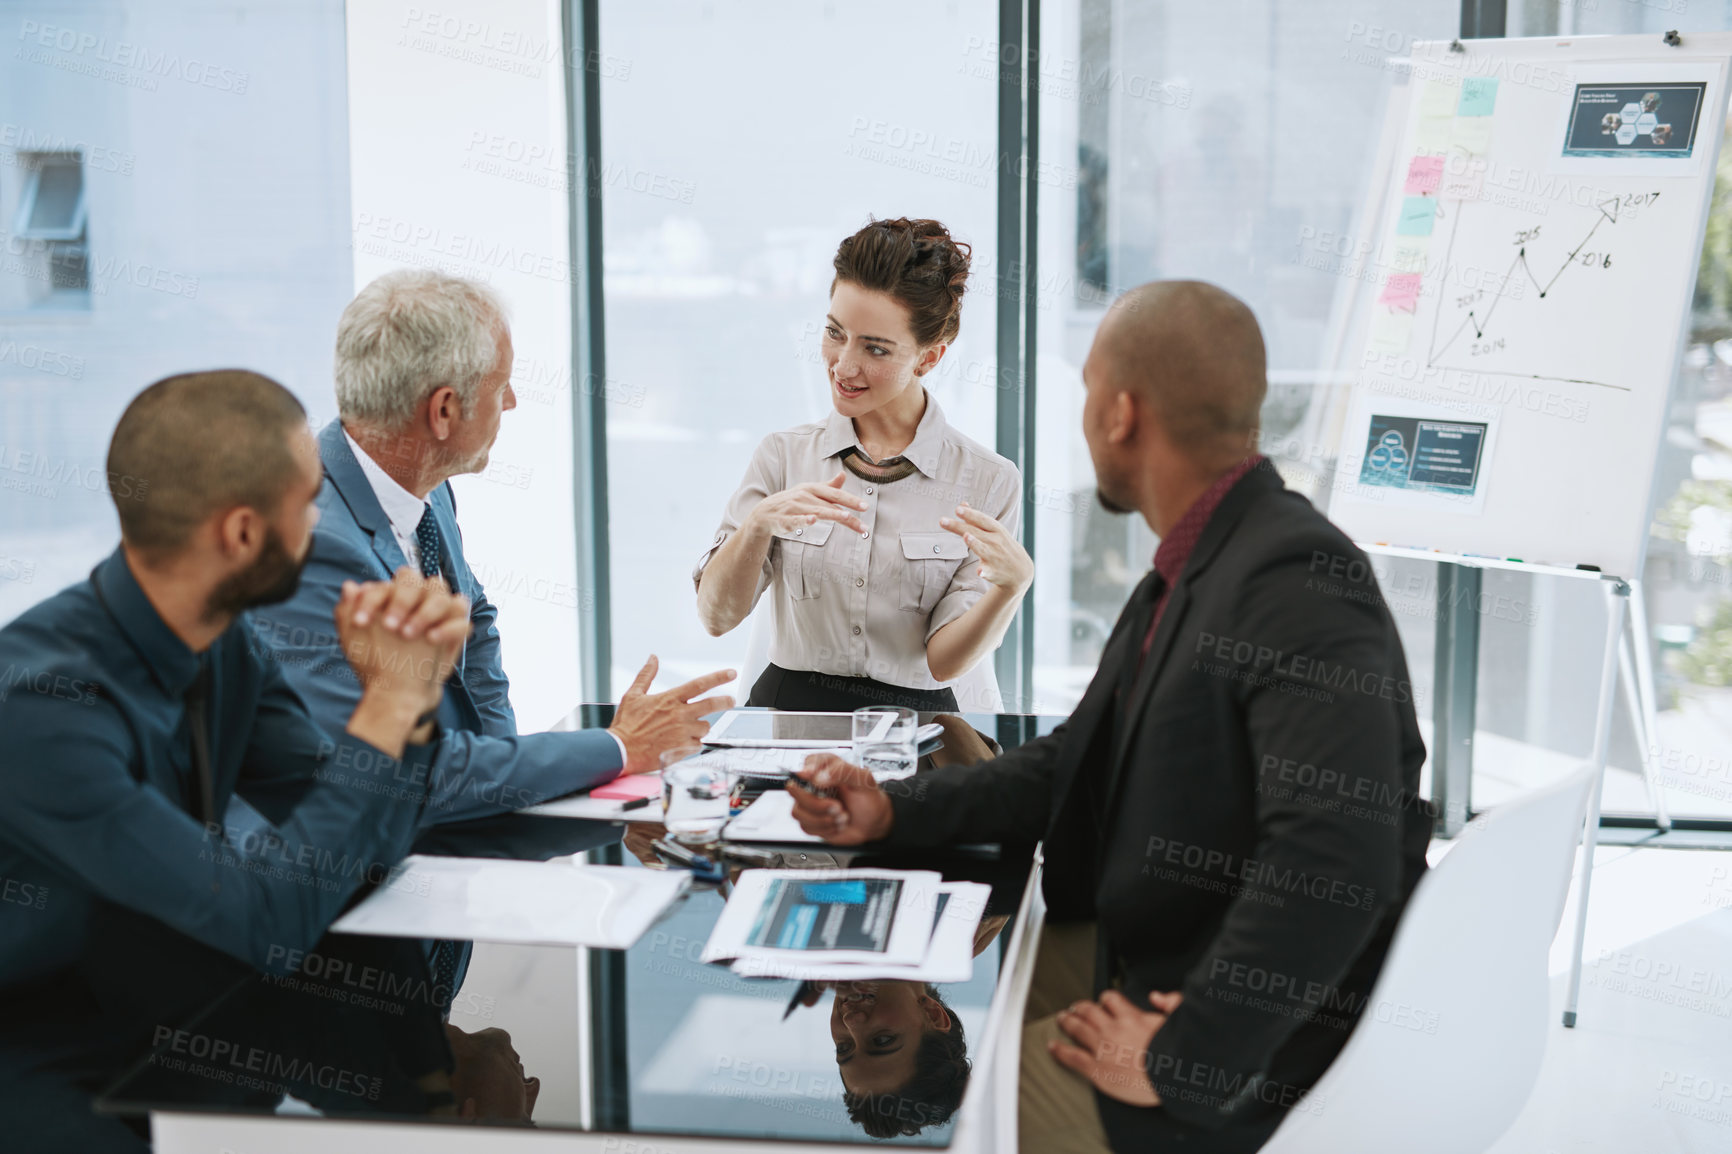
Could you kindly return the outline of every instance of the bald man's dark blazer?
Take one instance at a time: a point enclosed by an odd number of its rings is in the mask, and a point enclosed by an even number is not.
[[[1150,991],[1182,991],[1185,1000],[1154,1038],[1146,1064],[1163,1106],[1136,1109],[1096,1095],[1115,1151],[1236,1151],[1257,1149],[1338,1053],[1372,986],[1397,919],[1424,868],[1432,808],[1417,793],[1424,752],[1402,646],[1364,554],[1263,462],[1233,486],[1211,518],[1168,601],[1140,675],[1137,664],[1151,609],[1147,582],[1122,613],[1084,697],[1064,727],[997,760],[920,775],[895,784],[893,842],[916,845],[1044,839],[1044,893],[1052,921],[1096,921],[1101,943],[1097,993],[1116,981],[1138,1002]]]

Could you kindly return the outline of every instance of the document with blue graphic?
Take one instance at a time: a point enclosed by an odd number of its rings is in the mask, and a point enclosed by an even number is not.
[[[774,870],[747,870],[739,879],[705,949],[704,959],[798,959],[805,962],[904,964],[920,963],[931,939],[941,894],[941,875],[930,871],[866,870]]]

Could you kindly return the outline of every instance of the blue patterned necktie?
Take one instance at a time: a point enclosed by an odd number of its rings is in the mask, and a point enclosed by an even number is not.
[[[459,952],[458,943],[448,940],[437,940],[433,944],[430,960],[435,991],[443,991],[442,1005],[439,993],[434,995],[443,1016],[448,1017],[455,997]],[[417,527],[415,535],[420,557],[420,568],[423,577],[432,577],[441,575],[441,537],[430,503],[425,508]]]
[[[460,946],[457,942],[449,940],[434,940],[429,960],[433,981],[433,990],[431,1000],[443,1019],[449,1019],[457,990],[457,976]]]
[[[441,542],[440,533],[430,504],[425,507],[422,516],[416,528],[415,536],[420,555],[420,570],[424,577],[440,576],[441,572]]]

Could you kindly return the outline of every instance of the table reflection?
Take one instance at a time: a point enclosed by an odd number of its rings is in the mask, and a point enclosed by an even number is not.
[[[355,935],[328,934],[317,966],[286,979],[255,977],[189,1018],[184,1035],[171,1033],[106,1094],[101,1108],[130,1115],[152,1110],[301,1114],[687,1136],[913,1146],[947,1146],[970,1081],[1002,962],[997,943],[1018,910],[1031,866],[1031,847],[977,847],[943,853],[893,854],[810,845],[777,847],[779,867],[938,869],[947,880],[987,882],[992,893],[973,945],[977,961],[970,981],[940,985],[892,979],[817,983],[737,977],[729,968],[697,960],[725,904],[729,883],[694,887],[627,951],[481,944],[470,980],[454,998],[438,996],[418,942]],[[660,826],[508,814],[438,829],[418,852],[543,860],[609,861],[629,869],[668,868],[649,846]],[[425,1077],[446,1052],[453,1064],[446,1093]],[[1007,733],[984,718],[967,731]],[[1032,719],[1011,719],[1026,736],[1035,732]],[[589,1001],[579,1007],[580,975]]]

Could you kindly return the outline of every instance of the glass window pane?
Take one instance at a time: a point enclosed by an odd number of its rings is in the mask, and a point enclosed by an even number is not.
[[[994,441],[996,69],[985,47],[994,37],[998,7],[989,0],[863,6],[790,0],[730,7],[691,0],[655,7],[603,0],[599,27],[604,54],[629,72],[629,82],[606,88],[602,107],[607,373],[614,685],[623,686],[650,652],[660,656],[664,683],[745,660],[751,621],[714,640],[699,625],[691,574],[760,440],[769,433],[825,417],[831,406],[820,346],[836,245],[874,217],[935,217],[973,247],[973,272],[957,339],[928,380],[949,422],[990,448]]]
[[[1165,0],[1058,0],[1042,4],[1041,161],[1075,170],[1075,194],[1042,191],[1039,225],[1039,334],[1035,689],[1040,712],[1069,711],[1085,688],[1123,599],[1150,565],[1156,540],[1140,519],[1108,515],[1094,500],[1092,470],[1080,430],[1081,365],[1105,306],[1124,289],[1152,279],[1197,278],[1217,283],[1243,298],[1257,312],[1269,350],[1270,392],[1264,414],[1265,448],[1301,433],[1327,396],[1331,307],[1343,283],[1328,247],[1350,231],[1369,186],[1370,166],[1392,72],[1415,40],[1453,37],[1459,28],[1460,6],[1452,1],[1194,4]],[[1416,617],[1397,616],[1405,637],[1430,632],[1433,607],[1427,597],[1410,597]],[[1311,461],[1275,455],[1291,486],[1304,485]],[[1429,691],[1430,664],[1413,661],[1415,682]]]
[[[1691,318],[1690,342],[1680,369],[1656,475],[1657,507],[1640,594],[1648,628],[1632,652],[1637,682],[1652,684],[1654,730],[1644,743],[1641,717],[1621,679],[1615,699],[1604,809],[1608,812],[1653,812],[1640,769],[1647,755],[1673,816],[1732,817],[1732,767],[1725,719],[1732,714],[1732,510],[1732,436],[1725,427],[1732,403],[1732,206],[1732,156],[1724,141]],[[1502,601],[1488,601],[1482,628],[1475,804],[1489,806],[1525,782],[1522,766],[1566,767],[1591,753],[1605,618],[1602,592],[1589,583],[1504,573],[1497,579]],[[1510,36],[1637,34],[1659,38],[1665,31],[1704,32],[1732,29],[1732,13],[1723,5],[1668,3],[1559,4],[1542,0],[1511,0],[1508,27]]]
[[[13,28],[55,29],[53,35],[20,35],[0,77],[6,127],[0,135],[0,204],[12,229],[37,156],[78,156],[83,165],[52,163],[42,169],[33,222],[63,224],[76,201],[84,201],[85,240],[7,238],[0,270],[0,622],[83,577],[119,543],[112,491],[122,500],[135,492],[128,480],[106,474],[107,444],[123,406],[147,384],[174,371],[237,365],[265,372],[295,391],[315,414],[332,412],[331,366],[335,319],[353,291],[342,5],[283,5],[257,0],[188,5],[119,0],[101,5],[13,4]]]

